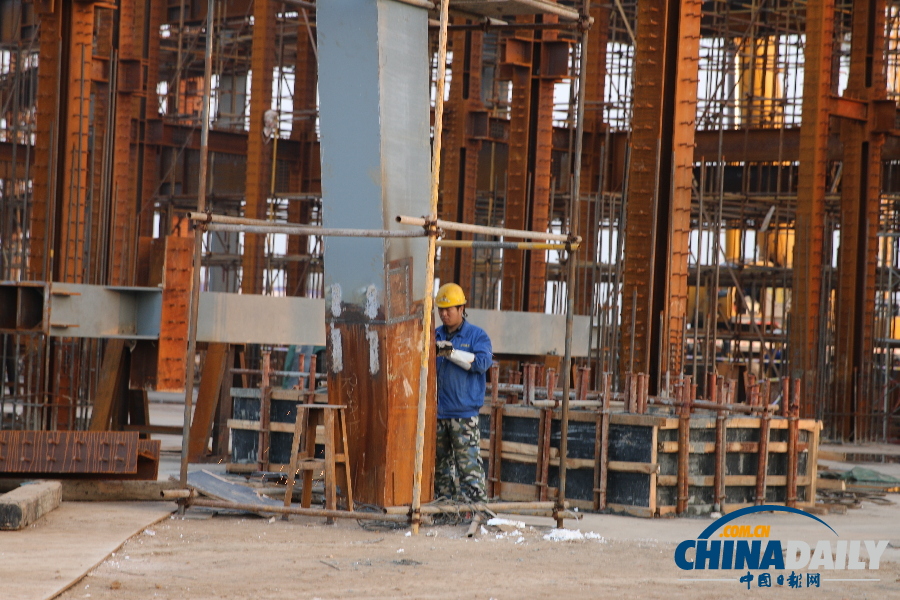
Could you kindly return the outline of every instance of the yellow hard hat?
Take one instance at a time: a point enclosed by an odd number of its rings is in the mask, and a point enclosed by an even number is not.
[[[441,286],[438,291],[436,299],[436,305],[440,308],[445,308],[463,305],[467,302],[462,288],[457,283],[448,283]]]

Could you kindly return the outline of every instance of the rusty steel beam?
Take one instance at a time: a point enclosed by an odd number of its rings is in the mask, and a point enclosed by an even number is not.
[[[56,186],[59,159],[58,152],[58,138],[60,129],[58,119],[63,49],[62,4],[50,5],[50,11],[44,11],[46,4],[37,5],[41,23],[39,38],[39,59],[34,158],[32,167],[33,188],[30,230],[30,245],[29,278],[33,280],[48,280],[51,275],[53,255],[52,239],[53,235]]]
[[[60,137],[62,155],[60,159],[63,169],[60,182],[59,207],[60,220],[57,229],[56,265],[54,276],[55,280],[79,283],[83,282],[86,259],[83,253],[86,234],[86,205],[88,193],[88,163],[91,147],[91,109],[93,38],[95,9],[92,3],[71,3],[67,7],[68,14],[64,17],[68,38],[65,49],[68,59],[67,70],[61,95],[65,104],[64,111],[58,116],[66,115],[64,130]]]
[[[533,67],[533,75],[535,80],[532,84],[533,98],[537,101],[532,105],[531,126],[532,136],[529,169],[532,177],[529,231],[548,231],[552,211],[551,200],[551,179],[553,128],[552,122],[553,114],[554,86],[559,77],[567,74],[568,60],[568,45],[557,41],[557,30],[549,29],[535,32],[535,63]],[[547,251],[533,250],[526,252],[525,304],[522,309],[529,312],[544,312],[546,303],[547,261]],[[555,49],[566,48],[562,69],[554,70]],[[543,15],[543,23],[557,23],[559,18],[553,15]],[[567,181],[565,188],[571,187]]]
[[[133,142],[137,144],[135,164],[139,173],[135,174],[137,214],[139,236],[153,236],[154,215],[153,206],[160,175],[159,164],[160,150],[157,143],[151,139],[153,131],[160,129],[161,121],[155,95],[146,93],[138,98],[136,125],[141,133],[141,137]],[[134,24],[135,32],[141,34],[135,38],[140,42],[134,52],[135,57],[140,57],[140,64],[146,75],[143,88],[148,92],[156,90],[160,79],[160,54],[161,36],[156,34],[166,19],[167,7],[163,2],[149,2],[135,7],[136,13]]]
[[[291,189],[314,195],[321,195],[321,180],[319,146],[316,131],[315,111],[317,107],[316,98],[318,84],[315,29],[311,25],[312,15],[301,8],[302,17],[298,26],[294,100],[294,111],[302,111],[305,116],[302,120],[295,120],[290,140],[278,140],[283,155],[296,157],[296,165],[292,170]],[[306,284],[309,262],[289,262],[287,269],[287,295],[307,296]],[[288,209],[288,222],[308,225],[314,215],[312,201],[290,202]],[[288,253],[293,256],[309,255],[309,236],[288,236]]]
[[[886,99],[883,65],[885,0],[876,0],[872,2],[853,2],[849,80],[844,98],[851,104],[861,105],[866,119],[860,122],[855,115],[842,115],[841,138],[844,151],[841,190],[841,238],[838,256],[838,271],[835,340],[835,382],[831,404],[837,410],[834,415],[825,415],[829,425],[844,440],[870,440],[882,432],[872,417],[873,407],[870,384],[874,341],[876,268],[878,255],[879,208],[881,192],[883,133],[876,133],[874,110],[866,110],[873,101]]]
[[[116,285],[134,285],[135,279],[138,235],[137,204],[138,178],[141,170],[134,168],[137,158],[139,139],[132,139],[133,131],[140,137],[142,128],[132,128],[132,120],[139,100],[138,95],[144,96],[148,91],[137,84],[141,77],[134,77],[134,71],[141,69],[140,55],[136,53],[135,40],[138,36],[136,30],[136,0],[123,0],[119,5],[118,59],[115,63],[116,73],[113,90],[112,125],[113,129],[111,157],[112,168],[110,187],[107,191],[110,203],[108,275],[104,283]]]
[[[577,224],[577,233],[584,241],[575,256],[578,262],[594,262],[598,236],[597,223],[601,217],[597,211],[597,202],[594,197],[601,192],[601,180],[604,176],[605,165],[601,163],[601,157],[611,149],[604,147],[606,143],[603,118],[603,105],[605,98],[606,59],[609,27],[599,26],[591,30],[590,44],[581,50],[586,53],[584,124],[580,185],[580,196],[577,200],[578,213]],[[589,273],[578,279],[574,288],[576,314],[592,314],[593,279]],[[610,5],[591,5],[590,14],[595,23],[609,23]]]
[[[552,114],[554,82],[567,74],[568,58],[568,43],[556,41],[556,31],[542,30],[535,32],[517,31],[516,36],[505,39],[503,69],[514,85],[509,129],[508,183],[505,226],[509,228],[547,231],[550,216],[551,163],[553,140]],[[508,253],[503,256],[501,309],[544,312],[546,291],[546,253],[542,251],[527,251],[522,253]],[[544,15],[544,22],[555,22],[556,17]],[[524,22],[529,22],[534,17],[524,17]],[[560,61],[562,51],[566,57]]]
[[[687,296],[687,264],[690,218],[691,184],[699,51],[700,2],[677,2],[673,0],[645,0],[638,3],[637,46],[635,58],[635,92],[632,147],[626,213],[625,263],[622,356],[627,371],[649,373],[653,387],[665,371],[681,372],[681,348]]]
[[[651,350],[655,329],[653,325],[658,318],[652,303],[654,276],[656,228],[656,206],[659,181],[669,170],[667,161],[660,161],[664,140],[662,111],[664,100],[666,43],[669,33],[668,3],[664,0],[643,0],[638,2],[634,81],[634,107],[630,164],[627,188],[625,254],[622,323],[622,362],[625,372],[650,372]]]
[[[688,265],[691,224],[690,214],[691,210],[695,123],[697,108],[697,95],[701,14],[702,0],[682,0],[677,5],[679,13],[675,83],[669,93],[678,95],[674,100],[672,152],[672,195],[667,224],[668,234],[664,246],[660,235],[658,249],[666,261],[665,270],[661,274],[664,294],[661,301],[664,316],[661,335],[665,347],[659,349],[660,355],[658,359],[660,374],[669,373],[676,377],[683,370],[683,340],[688,299]],[[658,216],[663,216],[663,210],[658,210]],[[663,266],[657,264],[657,272]]]
[[[259,219],[266,217],[273,176],[272,168],[274,141],[266,138],[263,131],[265,112],[271,109],[273,80],[276,51],[276,17],[277,7],[274,3],[256,1],[254,5],[254,20],[251,62],[252,66],[252,93],[250,103],[250,126],[247,145],[246,201],[244,216]],[[244,238],[243,271],[241,287],[243,293],[256,294],[263,292],[264,246],[265,236],[258,234],[246,234]]]
[[[485,108],[481,98],[483,32],[473,31],[456,31],[451,37],[454,59],[451,66],[452,72],[449,98],[444,107],[444,117],[441,202],[439,216],[445,220],[474,224],[476,215],[475,206],[479,156],[482,141],[473,137],[473,125],[476,114],[484,112]],[[473,277],[474,252],[470,249],[447,249],[442,250],[437,273],[440,280],[446,282],[458,282],[468,289],[472,298],[481,297],[476,291],[476,283]],[[473,239],[472,235],[453,231],[448,239]]]
[[[807,41],[805,51],[805,67],[797,205],[790,338],[788,353],[792,373],[803,380],[803,396],[811,398],[819,397],[815,385],[817,379],[820,307],[821,303],[826,181],[828,154],[830,93],[832,77],[832,48],[834,32],[834,0],[811,0],[807,5]]]
[[[160,452],[160,441],[140,440],[138,432],[82,431],[1,431],[0,436],[0,472],[17,474],[78,475],[102,475],[113,479],[125,477],[131,478],[156,479]]]
[[[509,123],[506,212],[504,226],[513,229],[528,229],[526,219],[529,196],[528,188],[530,180],[528,154],[530,135],[530,117],[532,109],[531,77],[533,37],[532,32],[517,32],[515,36],[507,38],[504,43],[502,68],[507,74],[512,84],[512,94]],[[502,292],[501,299],[501,310],[525,310],[526,303],[523,296],[525,261],[522,252],[513,252],[504,255],[501,279]]]

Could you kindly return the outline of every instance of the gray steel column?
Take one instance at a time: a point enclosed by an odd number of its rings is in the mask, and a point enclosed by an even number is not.
[[[398,214],[425,215],[428,211],[430,187],[430,115],[427,10],[392,0],[328,0],[317,8],[323,211],[324,228],[400,229],[394,218]],[[424,238],[414,239],[328,238],[324,242],[327,334],[330,402],[347,404],[354,491],[361,502],[395,505],[410,501],[414,466],[411,450],[414,446],[422,319],[421,310],[427,243]]]

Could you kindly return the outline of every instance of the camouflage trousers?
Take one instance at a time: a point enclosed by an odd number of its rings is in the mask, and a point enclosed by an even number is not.
[[[479,419],[477,415],[467,419],[438,419],[437,424],[436,462],[435,469],[435,496],[479,502],[487,501],[485,490],[485,476],[480,453],[480,442]]]

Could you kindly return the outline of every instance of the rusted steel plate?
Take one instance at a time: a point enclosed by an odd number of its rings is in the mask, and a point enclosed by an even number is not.
[[[138,470],[138,453],[158,461],[159,453],[158,442],[147,444],[148,440],[140,441],[138,432],[35,431],[2,431],[0,435],[0,473],[104,474],[136,474]]]

